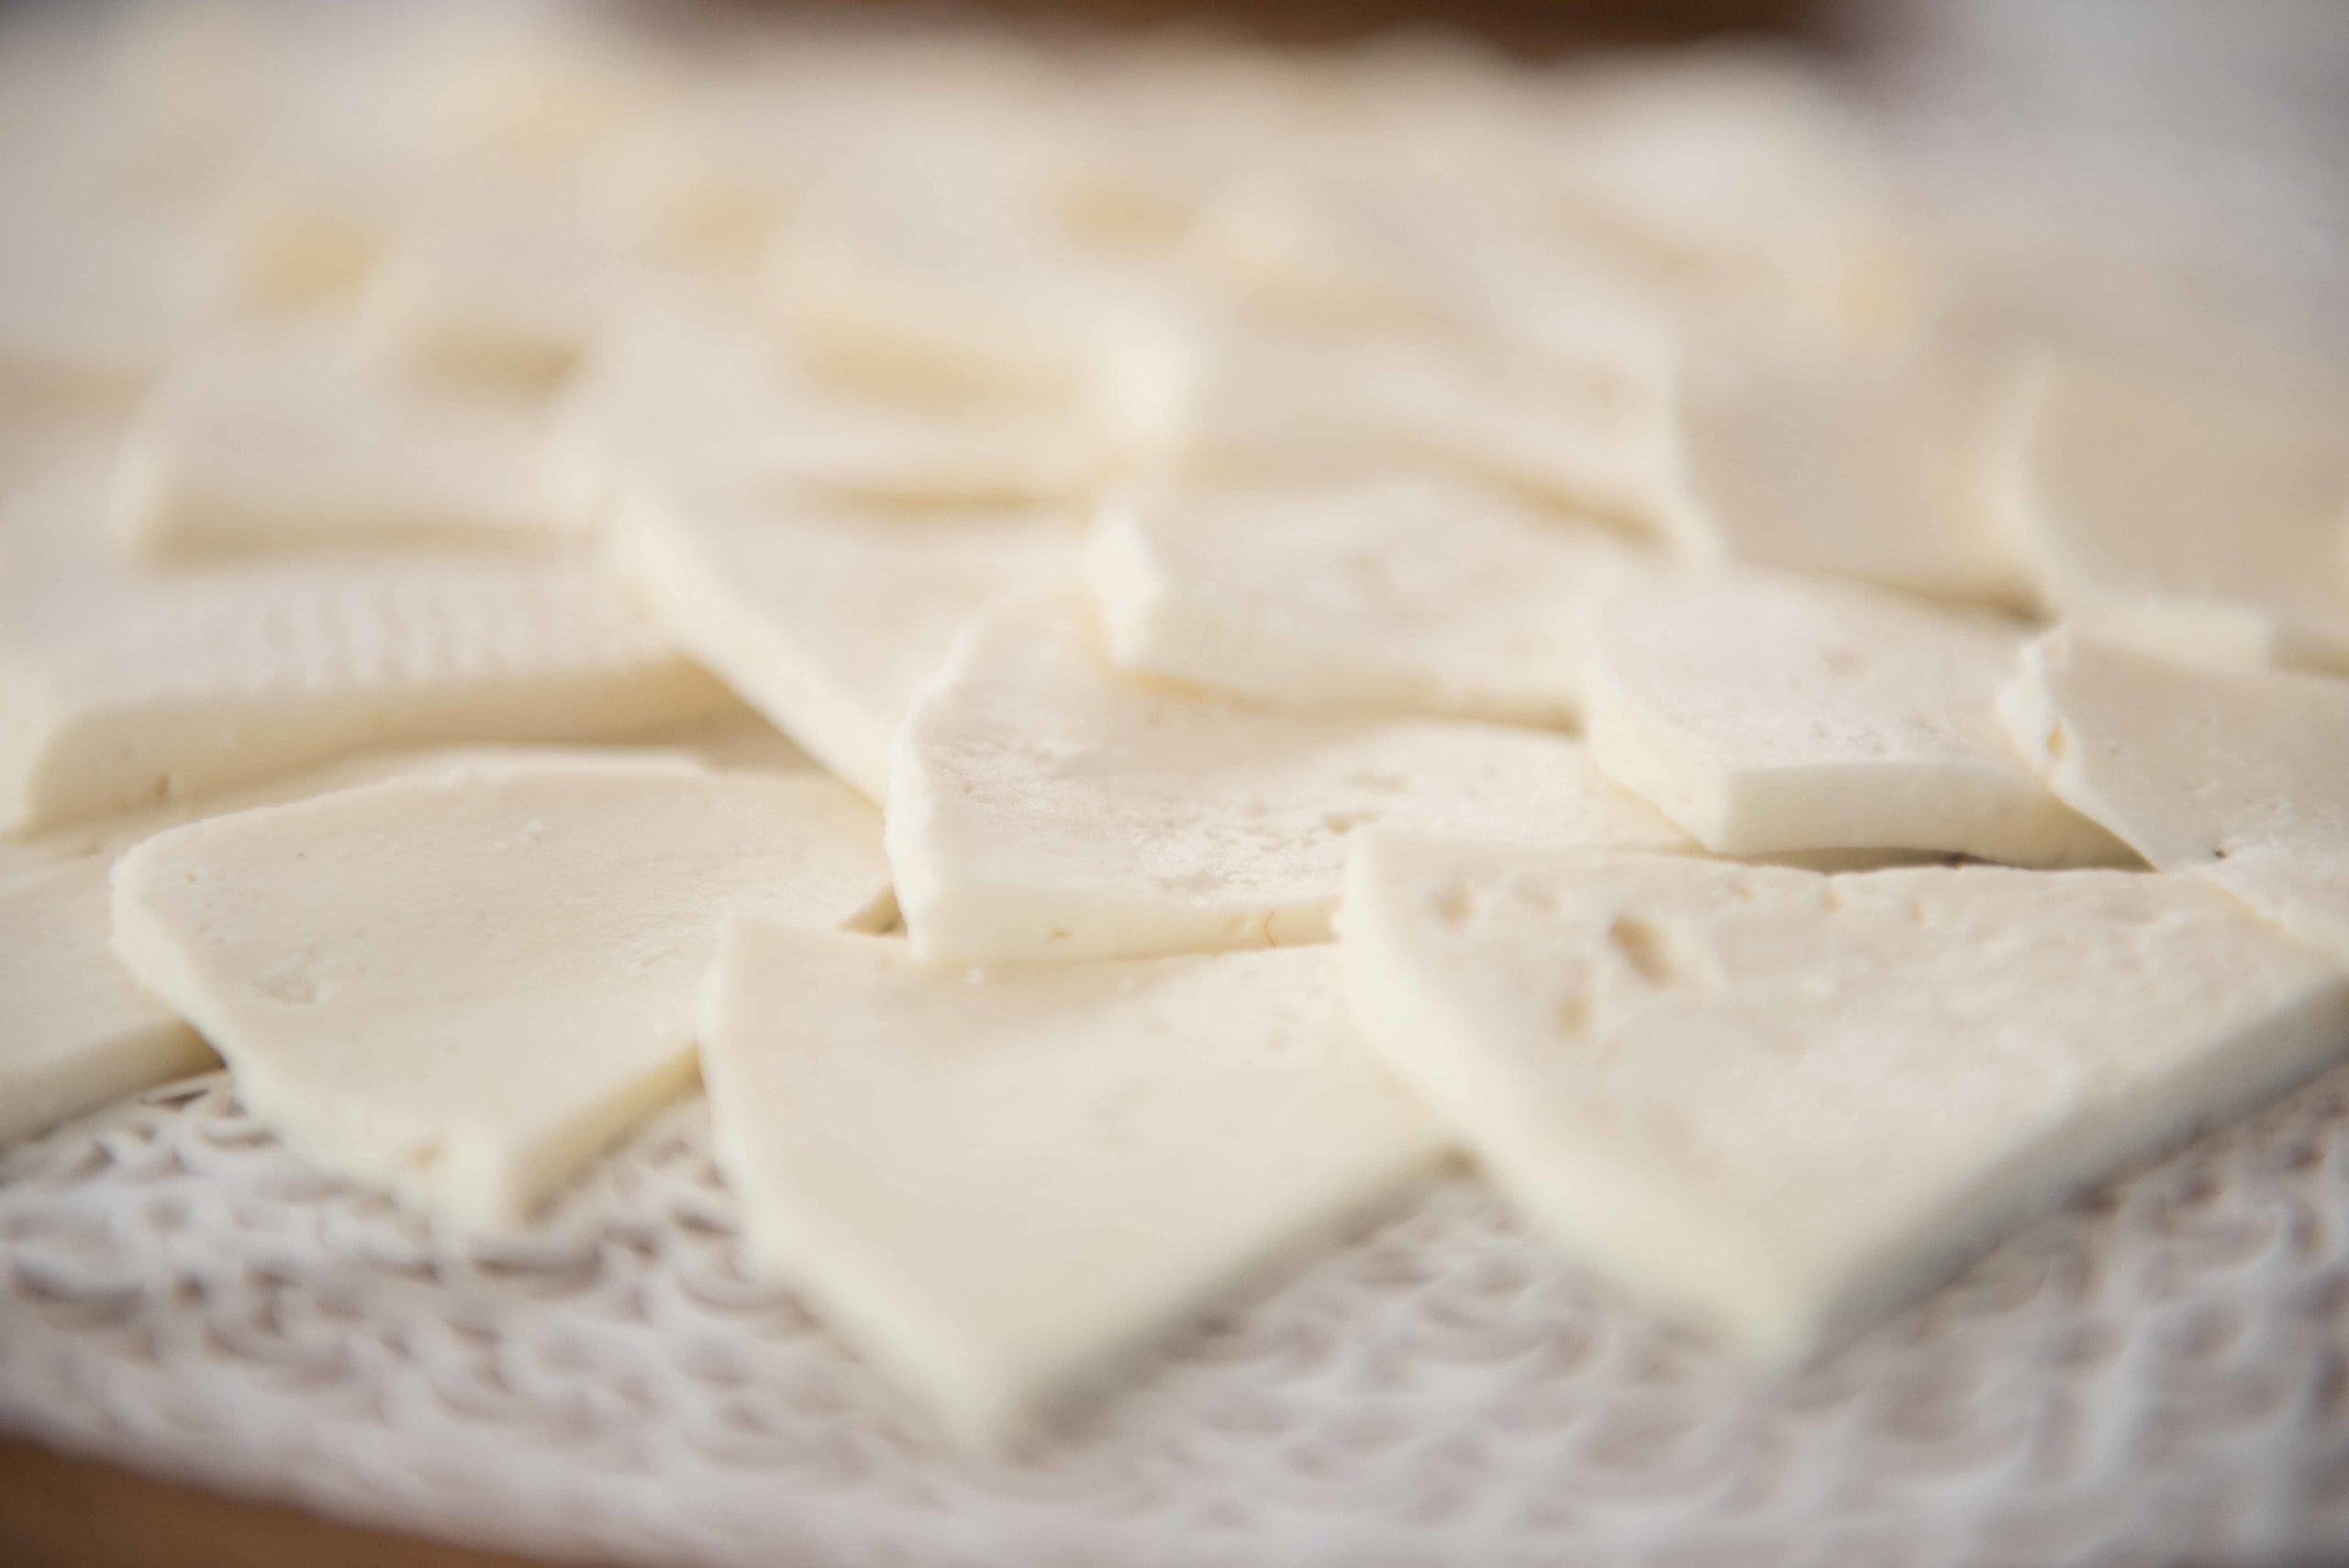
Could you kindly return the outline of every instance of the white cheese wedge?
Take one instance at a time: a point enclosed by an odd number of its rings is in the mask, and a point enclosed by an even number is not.
[[[946,130],[899,131],[846,159],[809,195],[771,250],[764,272],[769,309],[796,345],[832,380],[917,402],[1064,402],[1083,396],[1100,363],[1118,357],[1130,335],[1149,330],[1149,292],[1055,234],[1041,204],[1027,200],[1019,173],[1032,129],[1024,126],[977,128],[957,122]]]
[[[395,778],[512,761],[620,760],[691,769],[703,755],[753,765],[773,765],[734,728],[696,725],[680,728],[671,749],[446,748],[351,758],[195,803],[182,801],[87,822],[0,846],[0,995],[10,1023],[0,1034],[0,1143],[213,1063],[211,1053],[178,1018],[135,985],[108,948],[108,873],[118,853],[139,841],[199,817],[299,800]]]
[[[107,861],[98,858],[59,864],[0,886],[0,1009],[7,1018],[0,1033],[0,1146],[26,1137],[138,1090],[206,1068],[214,1059],[195,1033],[131,981],[108,952]]]
[[[1111,658],[1120,666],[1266,702],[1307,707],[1382,708],[1536,724],[1570,724],[1580,711],[1582,636],[1587,612],[1639,559],[1616,534],[1546,517],[1493,491],[1418,476],[1321,484],[1163,487],[1108,505],[1097,517],[1087,551],[1087,576]]]
[[[1468,838],[1685,849],[1688,840],[1650,808],[1608,784],[1572,738],[1456,722],[1292,717],[1252,711],[1119,675],[1106,663],[1088,609],[1072,595],[1048,595],[1008,605],[975,620],[901,731],[887,797],[888,848],[910,939],[925,961],[1068,960],[1300,944],[1328,938],[1349,831],[1370,821]]]
[[[821,382],[723,307],[698,302],[651,304],[633,312],[600,340],[560,402],[551,439],[550,476],[561,506],[593,517],[625,493],[829,490],[843,497],[891,502],[1018,505],[1064,500],[1086,493],[1102,474],[1108,458],[1108,436],[1088,419],[1053,410],[927,408],[856,395]]]
[[[2032,867],[2126,861],[2121,845],[2053,795],[2003,732],[1995,707],[2025,638],[2018,629],[1848,584],[1759,574],[1642,579],[1625,587],[1593,617],[1586,684],[1586,726],[1595,760],[1615,782],[1648,800],[1716,853],[1744,856],[1824,850],[1936,851]]]
[[[483,557],[253,559],[150,575],[128,573],[110,558],[103,536],[105,474],[92,465],[66,462],[0,511],[0,832],[17,832],[166,798],[194,796],[364,749],[431,740],[572,739],[619,733],[703,711],[724,701],[723,688],[686,661],[605,581],[578,563],[531,564]]]
[[[1345,1026],[1334,950],[960,971],[921,967],[900,940],[819,934],[736,919],[705,995],[703,1051],[721,1164],[742,1203],[758,1257],[965,1445],[996,1448],[1235,1289],[1378,1213],[1437,1167],[1448,1146],[1442,1130],[1380,1070]]]
[[[2161,870],[2196,871],[2301,937],[2349,953],[2349,686],[2332,678],[2295,673],[2187,667],[2061,628],[2028,648],[2020,671],[2000,697],[1999,712],[2013,739],[2061,797],[2115,833]]]
[[[568,212],[478,212],[467,202],[463,209],[424,221],[393,247],[371,279],[359,304],[358,331],[369,353],[388,367],[431,381],[506,393],[543,394],[558,388],[573,373],[603,323],[628,306],[642,288],[637,268]]]
[[[877,929],[893,914],[873,810],[830,780],[576,760],[462,768],[200,822],[146,840],[114,869],[114,948],[132,974],[199,1029],[229,1063],[245,1106],[306,1159],[468,1229],[510,1229],[619,1134],[694,1082],[696,995],[728,911],[740,908],[798,926]]]
[[[2342,556],[2349,521],[2349,406],[2336,399],[2257,395],[2214,384],[2153,379],[2087,361],[2045,357],[2018,373],[1992,455],[1991,495],[2006,525],[2032,560],[2052,606],[2083,631],[2196,662],[2283,664],[2349,673],[2349,565]]]
[[[1563,507],[1643,523],[1664,504],[1667,473],[1661,395],[1638,382],[1499,348],[1431,339],[1319,339],[1211,326],[1165,332],[1120,361],[1104,393],[1137,466],[1217,480],[1349,479],[1386,465],[1430,467],[1510,487]]]
[[[980,609],[1008,596],[1073,577],[1080,534],[1070,515],[1044,512],[955,512],[931,517],[863,514],[818,501],[778,506],[674,497],[623,505],[613,538],[612,560],[680,644],[836,774],[878,802],[885,795],[893,745],[919,690],[943,662],[964,624]]]
[[[1692,562],[1708,565],[1739,562],[1841,576],[1941,599],[2012,605],[2028,598],[2026,572],[1992,515],[1979,475],[1988,411],[1980,379],[1954,358],[1924,348],[1902,352],[1840,354],[1810,347],[1723,353],[1687,365],[1675,379],[1670,421],[1671,481],[1663,516],[1665,531]]]
[[[529,411],[487,399],[435,395],[364,368],[334,345],[312,339],[262,339],[182,360],[144,399],[118,457],[113,531],[116,541],[139,559],[153,561],[281,547],[389,542],[543,544],[560,537],[562,522],[543,480],[543,422]]]
[[[1837,878],[1680,857],[1466,847],[1365,834],[1350,864],[1341,932],[1352,1017],[1382,1055],[1454,1127],[1501,1188],[1567,1253],[1655,1305],[1709,1324],[1752,1357],[1777,1362],[1802,1358],[1939,1278],[2021,1218],[2191,1131],[2251,1108],[2337,1056],[2349,1038],[2349,973],[2195,879],[2117,872],[2032,873],[1988,867],[1896,871]]]

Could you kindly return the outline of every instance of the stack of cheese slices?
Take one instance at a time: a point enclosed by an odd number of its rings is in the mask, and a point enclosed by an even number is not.
[[[1809,1358],[2068,1191],[2275,1095],[2349,1048],[2349,404],[2324,372],[2075,248],[1968,227],[1919,201],[1866,125],[1799,61],[1742,52],[1530,66],[1438,38],[1292,56],[1180,38],[1111,42],[808,22],[652,32],[571,10],[450,6],[34,10],[0,41],[0,1139],[18,1139],[223,1058],[246,1107],[305,1158],[462,1229],[510,1229],[698,1075],[757,1260],[966,1443],[996,1445],[1246,1281],[1470,1161],[1571,1258],[1772,1364]]]

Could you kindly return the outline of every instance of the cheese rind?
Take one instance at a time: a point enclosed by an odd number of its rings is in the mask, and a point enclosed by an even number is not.
[[[2000,699],[1999,714],[2016,743],[2062,799],[2104,826],[2161,869],[2193,872],[2226,888],[2293,932],[2349,955],[2349,688],[2333,678],[2278,671],[2192,668],[2114,646],[2065,627],[2033,643]]]
[[[1071,595],[1051,595],[1008,604],[975,619],[900,733],[887,801],[888,849],[914,950],[927,961],[1066,960],[1286,945],[1326,939],[1351,828],[1370,821],[1474,838],[1683,849],[1687,839],[1649,808],[1607,784],[1574,739],[1465,723],[1291,717],[1256,712],[1119,676],[1105,663],[1087,608]]]
[[[395,560],[258,559],[154,574],[129,573],[107,557],[102,535],[104,474],[78,463],[51,473],[0,515],[0,831],[18,832],[171,798],[200,795],[360,750],[422,741],[562,740],[617,733],[705,711],[724,702],[723,688],[685,660],[607,583],[583,564],[417,552]]]
[[[920,687],[943,662],[963,623],[988,603],[1065,576],[1074,563],[1078,535],[1072,518],[1048,512],[971,512],[918,519],[864,515],[813,497],[766,506],[707,495],[640,496],[621,506],[610,556],[655,617],[687,650],[835,773],[877,802],[886,792],[891,749]]]
[[[2030,558],[2053,608],[2086,633],[2197,662],[2286,665],[2349,673],[2349,574],[2341,555],[2349,520],[2349,402],[2146,377],[2090,361],[2043,355],[2015,373],[1990,457],[1989,493],[2005,527]]]
[[[919,966],[901,940],[802,932],[744,917],[733,922],[704,996],[702,1036],[720,1162],[743,1207],[757,1256],[966,1445],[996,1448],[1236,1287],[1390,1205],[1444,1157],[1445,1135],[1371,1060],[1344,1025],[1333,950],[954,971]]]
[[[246,1106],[308,1160],[472,1229],[510,1229],[617,1136],[693,1082],[695,999],[727,912],[738,908],[817,928],[879,929],[894,915],[872,809],[829,779],[705,771],[674,762],[568,761],[468,767],[199,822],[150,839],[119,859],[113,873],[114,950],[135,978],[194,1024],[229,1063]]]
[[[1372,1044],[1456,1129],[1497,1182],[1567,1253],[1655,1304],[1709,1324],[1757,1360],[1798,1361],[1931,1283],[2017,1220],[2196,1128],[2247,1110],[2336,1057],[2349,1033],[2349,972],[2194,879],[2114,872],[2030,873],[1990,867],[1895,871],[1836,878],[1679,857],[1506,850],[1369,835],[1355,847],[1341,921],[1352,1017]]]
[[[1638,558],[1611,533],[1546,519],[1493,492],[1418,477],[1320,484],[1171,488],[1109,504],[1097,517],[1087,553],[1087,576],[1111,658],[1121,666],[1286,706],[1400,710],[1531,724],[1569,724],[1580,710],[1582,618]]]
[[[1716,853],[1744,856],[1829,850],[1878,849],[1946,852],[2028,866],[2106,863],[2127,860],[2127,850],[2052,795],[2002,732],[1994,707],[2023,639],[2008,628],[1847,584],[1756,574],[1632,582],[1593,615],[1587,673],[1587,725],[1594,758],[1613,781],[1647,799]]]

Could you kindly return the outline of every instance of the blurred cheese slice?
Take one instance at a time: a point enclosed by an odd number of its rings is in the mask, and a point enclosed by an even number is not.
[[[230,1064],[244,1105],[305,1158],[468,1229],[509,1229],[638,1119],[694,1083],[695,999],[728,910],[754,911],[792,925],[875,929],[893,917],[873,810],[831,781],[649,762],[567,761],[485,764],[207,820],[148,840],[119,860],[114,873],[114,948],[137,980],[195,1025]]]
[[[922,967],[899,940],[819,934],[747,917],[733,921],[704,998],[703,1049],[721,1161],[762,1263],[804,1292],[813,1308],[968,1446],[996,1448],[1254,1277],[1375,1215],[1436,1168],[1447,1147],[1442,1133],[1378,1068],[1344,1026],[1334,950],[959,971]]]
[[[1072,517],[1050,512],[952,512],[931,517],[866,514],[818,502],[763,506],[711,499],[644,500],[623,506],[611,556],[655,617],[685,649],[836,774],[878,802],[886,792],[892,747],[919,689],[941,665],[966,621],[989,604],[1072,575],[1079,534]]]
[[[888,847],[911,941],[924,961],[1071,960],[1297,944],[1327,939],[1349,831],[1371,821],[1469,838],[1683,849],[1687,840],[1648,807],[1606,783],[1573,739],[1458,722],[1295,718],[1252,711],[1118,674],[1106,662],[1087,608],[1072,595],[1044,595],[988,611],[974,623],[901,731],[887,795]]]
[[[2015,604],[2029,598],[2025,571],[1994,519],[1981,484],[1987,405],[1973,366],[1931,350],[1839,354],[1814,344],[1797,350],[1748,348],[1691,361],[1675,379],[1669,428],[1669,490],[1662,518],[1666,532],[1693,562],[1714,565],[1733,562],[1842,576],[1944,600]]]
[[[765,486],[781,495],[827,490],[842,498],[915,503],[1016,504],[1064,500],[1085,492],[1103,473],[1108,451],[1105,436],[1089,419],[1060,412],[1026,409],[941,410],[884,401],[825,384],[730,312],[705,303],[661,303],[639,308],[604,336],[558,405],[550,449],[550,478],[561,505],[575,515],[595,516],[628,492],[743,493]]]
[[[2007,525],[2032,560],[2053,607],[2085,631],[2197,662],[2287,664],[2349,673],[2349,400],[2250,393],[2220,382],[2158,379],[2084,360],[2043,356],[2017,376],[1993,457],[1992,495]]]
[[[2017,629],[1847,584],[1753,574],[1642,579],[1626,587],[1594,616],[1586,676],[1586,721],[1594,758],[1612,780],[1651,802],[1716,853],[1743,856],[1824,850],[1900,850],[1949,852],[2029,867],[2115,862],[2128,854],[2109,834],[2054,798],[2001,729],[1995,706],[2025,638]]]
[[[1497,1183],[1562,1250],[1649,1302],[1709,1324],[1750,1355],[1773,1362],[1800,1359],[1935,1280],[2024,1217],[2198,1129],[2250,1109],[2335,1057],[2349,1036],[2349,974],[2196,879],[2114,872],[2032,873],[1988,867],[1893,871],[1838,878],[1679,857],[1465,847],[1368,834],[1351,861],[1341,922],[1351,1016],[1386,1059],[1455,1128]]]
[[[808,195],[794,222],[779,235],[764,270],[769,310],[798,350],[829,379],[874,394],[918,403],[1069,403],[1085,395],[1101,364],[1117,359],[1129,337],[1149,329],[1151,293],[1054,232],[1044,211],[1030,212],[1018,169],[1030,160],[1028,126],[976,127],[955,123],[948,134],[903,131],[849,157]]]
[[[2119,836],[2161,870],[2197,871],[2296,934],[2349,955],[2349,685],[2327,677],[2283,672],[2198,669],[2165,662],[2062,628],[2032,645],[1998,706],[2009,734],[2059,796]]]
[[[132,555],[152,561],[284,547],[397,542],[539,544],[559,538],[565,526],[548,495],[543,471],[543,421],[529,411],[486,399],[440,395],[362,366],[334,343],[263,338],[227,345],[182,361],[142,402],[117,462],[113,538]]]
[[[1396,477],[1327,484],[1169,487],[1130,497],[1102,511],[1090,541],[1087,573],[1111,659],[1121,666],[1263,701],[1307,707],[1385,708],[1532,724],[1570,723],[1580,710],[1582,621],[1596,600],[1633,567],[1637,555],[1612,533],[1547,518],[1497,493],[1427,477]]]
[[[367,748],[438,740],[555,740],[614,734],[699,712],[723,702],[723,689],[684,659],[603,580],[578,563],[532,564],[475,555],[246,560],[145,575],[124,571],[105,548],[103,471],[79,461],[61,463],[0,512],[0,831],[16,832],[169,798],[197,795]]]
[[[9,1020],[0,1034],[0,1145],[7,1144],[137,1090],[206,1068],[214,1060],[200,1040],[177,1016],[138,988],[108,952],[107,861],[70,861],[0,884],[0,1006]]]
[[[1357,341],[1241,329],[1211,321],[1174,322],[1121,361],[1104,395],[1139,467],[1217,480],[1353,479],[1368,470],[1409,463],[1496,483],[1570,509],[1642,522],[1653,517],[1665,496],[1666,456],[1660,399],[1640,383],[1498,347],[1426,339]]]

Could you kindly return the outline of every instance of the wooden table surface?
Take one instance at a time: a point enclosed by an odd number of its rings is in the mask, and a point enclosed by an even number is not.
[[[99,1463],[63,1457],[24,1442],[0,1439],[0,1563],[9,1568],[533,1568],[521,1558],[461,1549],[339,1524],[289,1507],[237,1501]]]

